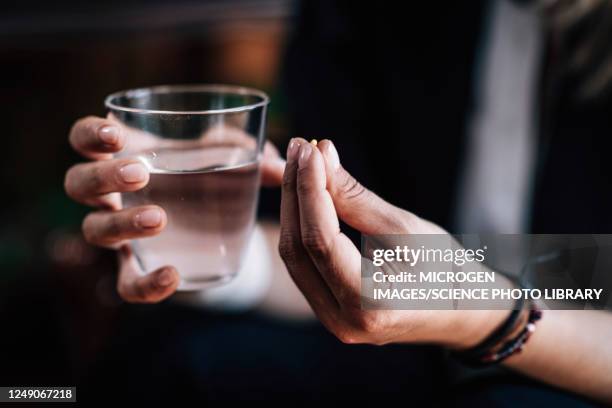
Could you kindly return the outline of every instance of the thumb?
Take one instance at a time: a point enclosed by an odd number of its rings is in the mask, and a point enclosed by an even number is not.
[[[269,142],[264,147],[264,149],[261,161],[261,181],[263,186],[270,187],[277,187],[281,185],[283,178],[284,171],[286,163],[279,154],[277,149]]]
[[[413,214],[394,206],[363,186],[349,173],[341,166],[337,150],[331,140],[323,140],[317,144],[324,158],[327,176],[327,188],[331,196],[339,218],[352,227],[364,234],[374,235],[391,234],[404,234],[411,230],[410,225],[417,217]]]
[[[119,251],[119,259],[120,269],[117,284],[117,290],[119,294],[125,301],[133,303],[157,303],[172,295],[176,290],[180,282],[178,272],[172,267],[163,267],[153,272],[143,275],[134,255],[129,245],[123,245]]]

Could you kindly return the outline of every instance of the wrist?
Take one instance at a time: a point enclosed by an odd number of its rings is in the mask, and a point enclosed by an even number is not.
[[[459,350],[468,349],[479,344],[499,327],[508,317],[511,311],[507,310],[451,310],[446,313],[447,322],[438,336],[438,342],[443,345],[452,349]]]

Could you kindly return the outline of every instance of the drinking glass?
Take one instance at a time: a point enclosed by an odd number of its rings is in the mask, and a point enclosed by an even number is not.
[[[144,274],[167,265],[175,266],[181,278],[178,290],[196,290],[230,281],[239,271],[254,223],[260,184],[260,158],[264,142],[266,110],[269,99],[262,91],[242,87],[223,85],[172,85],[121,91],[108,96],[105,101],[109,119],[115,122],[126,136],[126,147],[115,156],[137,158],[148,168],[150,175],[149,183],[141,190],[121,194],[123,208],[152,204],[160,205],[167,213],[167,225],[159,235],[135,240],[131,242],[138,263]]]

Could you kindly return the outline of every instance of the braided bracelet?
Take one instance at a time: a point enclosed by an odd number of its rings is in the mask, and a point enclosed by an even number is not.
[[[467,350],[457,351],[452,353],[453,356],[467,365],[474,365],[474,362],[482,358],[482,356],[488,353],[498,345],[511,334],[515,331],[522,312],[524,311],[524,300],[521,296],[517,301],[509,315],[500,326],[495,329],[491,334],[480,343]]]
[[[497,330],[483,342],[470,350],[453,353],[455,357],[467,365],[474,367],[481,367],[499,363],[511,356],[522,351],[522,349],[536,328],[536,322],[542,318],[542,311],[530,302],[527,316],[524,325],[516,335],[509,340],[505,341],[508,335],[517,331],[519,316],[525,309],[514,310],[502,325],[505,330],[506,335],[500,338],[500,329]],[[495,342],[491,341],[496,338]]]
[[[511,356],[522,351],[524,346],[535,331],[536,327],[536,322],[542,318],[542,311],[536,307],[532,302],[527,321],[524,327],[516,337],[504,343],[504,345],[498,350],[494,352],[490,351],[479,359],[480,365],[496,364],[501,362]]]

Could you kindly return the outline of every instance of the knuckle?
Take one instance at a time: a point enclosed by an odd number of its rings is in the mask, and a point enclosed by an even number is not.
[[[313,226],[302,229],[302,242],[305,248],[309,253],[312,256],[317,259],[326,258],[329,254],[331,247],[331,243],[325,240],[322,233],[318,229]]]
[[[82,223],[82,232],[85,240],[89,243],[95,245],[98,241],[98,237],[96,229],[94,226],[95,220],[95,216],[93,213],[87,215],[84,219]]]
[[[104,187],[106,184],[103,172],[101,166],[92,166],[90,171],[89,178],[88,182],[92,191],[97,191],[95,192],[101,193],[105,192]]]
[[[119,215],[112,213],[107,215],[103,215],[95,213],[91,213],[86,216],[83,222],[82,227],[83,233],[85,240],[91,244],[103,246],[111,245],[121,239],[123,231],[123,223],[120,219]]]
[[[364,312],[360,311],[353,315],[353,321],[355,326],[357,330],[366,335],[370,336],[378,334],[381,330],[382,324],[381,318],[379,313]]]
[[[345,172],[340,187],[339,191],[341,195],[344,200],[354,200],[359,198],[366,194],[367,189],[352,176],[349,173]]]
[[[279,253],[283,261],[288,265],[294,265],[297,261],[299,250],[299,244],[292,234],[290,234],[282,231],[278,247]]]
[[[283,178],[281,183],[281,187],[284,191],[293,192],[295,189],[295,180],[288,176],[287,171],[288,170],[285,170],[285,174]]]
[[[374,334],[378,332],[380,326],[379,321],[375,314],[369,313],[364,313],[366,314],[361,314],[361,318],[359,320],[359,327],[361,331],[367,334]]]
[[[124,223],[122,220],[120,215],[116,213],[108,214],[107,220],[105,223],[105,228],[104,233],[106,240],[113,241],[118,240],[122,236],[124,228],[123,227]]]
[[[300,177],[299,175],[308,169],[298,169],[298,176],[297,182],[296,189],[299,195],[309,195],[316,191],[317,187],[311,180],[308,176],[304,176]]]

